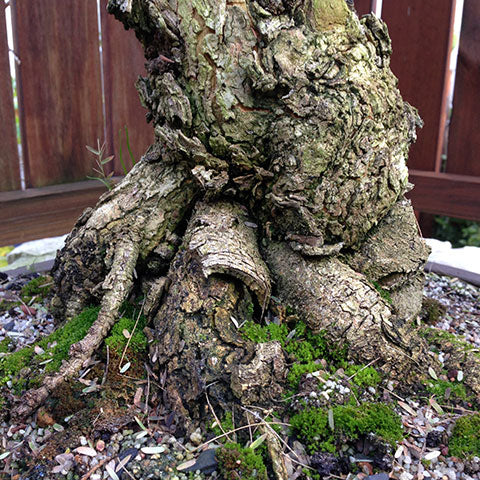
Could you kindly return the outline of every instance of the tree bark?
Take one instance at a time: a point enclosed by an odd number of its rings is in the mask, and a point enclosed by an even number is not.
[[[313,332],[325,332],[331,342],[348,344],[351,358],[365,363],[374,361],[389,374],[424,371],[433,363],[423,340],[414,335],[409,327],[421,308],[422,270],[429,251],[419,236],[413,210],[404,195],[410,188],[406,163],[409,147],[416,137],[415,128],[422,123],[415,109],[402,100],[389,65],[391,46],[385,23],[370,14],[360,21],[344,0],[109,0],[108,9],[128,28],[133,28],[144,48],[148,75],[137,82],[140,96],[155,130],[155,142],[121,184],[102,197],[95,208],[83,213],[53,267],[57,293],[53,301],[59,320],[73,316],[94,300],[102,305],[100,318],[80,344],[72,347],[70,361],[35,394],[31,393],[16,414],[27,415],[65,376],[71,376],[97,347],[115,320],[119,306],[132,290],[142,288],[145,293],[145,312],[149,320],[150,357],[164,380],[164,401],[182,417],[188,431],[209,416],[207,394],[215,408],[226,410],[247,403],[268,405],[283,392],[288,367],[279,342],[254,344],[243,337],[238,327],[247,317],[261,323],[270,306],[271,294],[293,308]],[[384,290],[390,294],[391,302],[381,297]],[[479,395],[479,384],[471,387]]]

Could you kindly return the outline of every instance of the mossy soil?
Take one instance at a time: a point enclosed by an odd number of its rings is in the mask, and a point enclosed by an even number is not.
[[[272,321],[260,326],[249,319],[242,328],[243,336],[254,342],[278,341],[286,352],[289,364],[286,393],[278,414],[274,413],[264,419],[268,422],[275,417],[291,424],[289,435],[300,440],[309,454],[324,452],[338,454],[344,444],[354,445],[360,439],[373,434],[381,441],[392,446],[403,438],[402,424],[395,403],[386,404],[379,394],[388,381],[373,365],[356,365],[348,361],[348,345],[331,345],[322,333],[314,335],[289,309],[277,305],[270,317]],[[53,394],[47,406],[56,418],[64,418],[80,410],[90,409],[94,413],[108,406],[118,414],[131,402],[135,386],[128,378],[143,379],[145,374],[143,363],[146,358],[147,340],[143,331],[147,321],[137,305],[125,304],[120,319],[111,331],[99,356],[100,362],[93,365],[90,374],[85,376],[85,383],[69,382],[61,393]],[[27,388],[38,385],[44,374],[56,371],[67,357],[70,346],[82,338],[98,316],[99,307],[90,307],[51,334],[28,347],[0,358],[0,382],[5,392],[7,380],[13,381],[13,392],[17,395]],[[238,444],[227,444],[219,461],[225,479],[229,478],[229,467],[235,464],[238,471],[241,466],[243,479],[263,479],[265,464],[268,460],[265,445],[255,452]],[[450,453],[457,456],[480,455],[479,415],[459,419],[450,440]],[[438,399],[439,403],[455,406],[469,401],[469,396],[462,382],[439,378],[423,379],[423,395]],[[447,341],[463,348],[468,354],[473,348],[456,335],[423,326],[418,331],[429,340],[434,348]],[[348,393],[319,403],[316,399],[322,395],[322,388],[328,380],[348,388]],[[214,424],[212,435],[221,435],[223,431],[232,431],[236,426],[232,412],[227,411],[222,418],[222,429]],[[104,374],[108,346],[109,361],[108,384],[102,389],[95,388]],[[306,393],[300,389],[313,378],[316,387]],[[9,340],[0,342],[0,352],[7,353]],[[127,362],[131,365],[124,376],[119,371]],[[38,295],[33,287],[24,294]],[[87,421],[82,423],[87,430],[91,425]],[[8,395],[0,400],[5,404]],[[94,387],[89,390],[88,381]]]

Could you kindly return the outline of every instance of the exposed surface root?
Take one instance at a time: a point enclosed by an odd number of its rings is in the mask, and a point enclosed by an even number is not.
[[[266,251],[269,266],[277,283],[277,294],[281,300],[287,304],[295,306],[295,310],[314,332],[325,330],[328,339],[334,343],[348,345],[350,358],[364,363],[379,360],[378,366],[384,364],[385,368],[403,371],[406,365],[419,366],[418,359],[425,358],[425,345],[418,341],[415,349],[409,352],[411,338],[404,332],[400,333],[399,329],[394,325],[391,309],[388,303],[364,276],[356,272],[337,258],[330,257],[317,259],[305,258],[290,249],[284,244],[271,243]],[[403,351],[400,346],[407,350],[408,354]]]
[[[80,342],[73,344],[70,350],[70,359],[61,366],[59,372],[45,377],[41,386],[37,389],[28,391],[20,400],[11,414],[15,418],[22,418],[27,416],[36,408],[44,402],[54,389],[60,385],[65,379],[70,378],[80,370],[85,361],[89,359],[102,342],[117,319],[120,307],[130,292],[133,284],[134,272],[139,254],[138,240],[127,235],[119,245],[114,246],[115,250],[112,268],[102,285],[105,292],[98,317],[86,335]]]

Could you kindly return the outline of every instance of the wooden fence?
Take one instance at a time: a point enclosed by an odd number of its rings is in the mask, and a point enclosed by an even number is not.
[[[84,208],[93,204],[105,188],[98,182],[84,180],[92,172],[93,158],[86,152],[85,145],[95,145],[97,138],[106,140],[110,153],[115,153],[114,172],[122,174],[118,159],[119,145],[126,153],[125,136],[118,133],[127,124],[134,153],[138,159],[153,139],[153,130],[145,121],[145,110],[141,107],[133,85],[137,77],[144,72],[144,60],[140,45],[131,31],[125,32],[122,25],[105,12],[106,0],[100,0],[101,50],[100,43],[96,0],[11,0],[16,54],[21,62],[17,66],[17,85],[25,182],[27,189],[21,190],[20,174],[3,1],[0,10],[0,112],[3,128],[0,143],[0,246],[68,232]],[[382,16],[388,24],[393,43],[392,69],[399,78],[399,86],[405,98],[418,108],[426,124],[410,154],[411,181],[417,185],[410,195],[420,216],[426,222],[430,213],[480,220],[480,93],[480,50],[474,46],[479,44],[480,3],[476,0],[466,0],[454,101],[447,148],[444,144],[447,115],[446,100],[450,80],[448,66],[452,43],[454,0],[383,0]],[[357,9],[362,15],[375,8],[375,0],[356,0]]]

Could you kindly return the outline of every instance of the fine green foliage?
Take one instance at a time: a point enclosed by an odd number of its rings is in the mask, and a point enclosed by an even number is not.
[[[352,377],[351,381],[355,384],[361,387],[373,387],[379,384],[381,380],[381,376],[376,369],[370,366],[366,367],[363,365],[350,365],[345,371],[346,377]]]
[[[256,343],[262,343],[270,341],[279,341],[284,346],[288,333],[288,329],[285,324],[279,325],[272,323],[265,325],[261,325],[253,321],[249,321],[242,327],[242,331],[245,337]]]
[[[9,347],[10,341],[11,341],[9,337],[7,337],[0,341],[0,353],[8,353],[9,351]]]
[[[116,322],[111,331],[109,336],[105,340],[105,344],[117,353],[121,354],[129,339],[122,333],[126,330],[129,334],[133,334],[128,345],[129,352],[138,352],[145,351],[147,347],[147,339],[143,331],[143,330],[146,325],[146,320],[145,316],[141,315],[136,326],[135,331],[133,331],[137,318],[134,310],[129,307],[125,313],[125,316],[121,318]]]
[[[0,359],[0,385],[4,384],[14,376],[18,375],[23,369],[32,365],[32,363],[37,364],[48,361],[45,365],[45,372],[57,371],[61,365],[63,360],[68,358],[70,346],[83,338],[97,317],[99,309],[98,307],[90,307],[48,336],[41,339],[31,346],[29,346],[8,355]],[[40,354],[35,354],[35,346],[39,347],[45,352]]]
[[[445,241],[450,241],[454,248],[462,247],[467,245],[472,246],[480,246],[480,222],[476,222],[468,220],[437,216],[435,219],[437,225],[434,234],[434,238]]]
[[[467,399],[467,394],[464,385],[458,382],[451,382],[443,380],[430,380],[426,386],[427,391],[436,396],[444,400],[447,390],[450,389],[450,398],[454,400],[456,399],[465,400]]]
[[[229,443],[217,450],[216,455],[219,465],[219,472],[224,480],[235,480],[239,479],[246,480],[268,480],[267,473],[262,457],[253,450],[249,448],[245,448],[236,443]]]
[[[23,286],[21,290],[21,296],[23,300],[27,303],[34,297],[40,300],[46,297],[50,293],[53,283],[51,277],[40,276],[33,279]]]
[[[390,293],[381,286],[378,282],[374,281],[372,283],[375,288],[379,293],[382,299],[384,299],[387,303],[392,304],[392,299]]]
[[[456,423],[449,441],[449,454],[459,457],[480,456],[480,414],[474,414],[459,418]]]
[[[217,425],[211,429],[213,433],[215,436],[219,436],[223,434],[222,430],[223,428],[223,431],[228,433],[234,429],[233,417],[232,412],[228,411],[227,411],[221,421],[221,425],[222,429]]]
[[[294,390],[298,387],[299,382],[303,374],[317,371],[322,369],[321,365],[315,361],[325,359],[333,369],[345,365],[348,351],[348,345],[335,345],[328,341],[323,331],[315,334],[310,331],[303,322],[298,322],[291,331],[285,324],[278,325],[274,323],[264,325],[260,325],[254,322],[249,321],[243,326],[242,331],[245,337],[257,343],[272,341],[278,341],[289,355],[293,361],[287,379],[290,387]]]
[[[293,416],[289,421],[297,434],[308,446],[308,450],[312,453],[319,451],[327,451],[335,454],[339,442],[352,441],[357,439],[362,435],[373,432],[389,443],[393,444],[402,438],[402,425],[400,417],[388,406],[384,404],[366,403],[358,407],[348,405],[344,406],[338,405],[333,407],[334,431],[330,428],[328,420],[328,410],[319,408],[307,409]]]
[[[101,146],[99,138],[97,141],[97,149],[86,145],[87,150],[95,156],[96,167],[93,168],[93,171],[97,174],[94,176],[88,176],[86,177],[93,180],[97,180],[104,184],[107,189],[111,190],[113,187],[112,177],[114,173],[113,170],[108,173],[105,169],[105,165],[112,161],[114,157],[113,155],[104,158],[106,146],[105,141]]]

